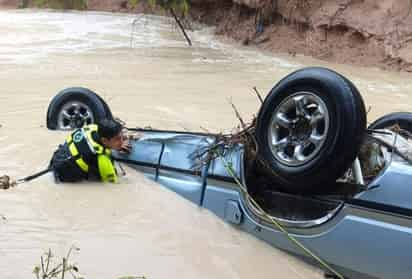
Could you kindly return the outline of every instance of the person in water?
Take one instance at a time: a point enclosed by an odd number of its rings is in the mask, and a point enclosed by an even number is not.
[[[93,124],[77,129],[68,136],[64,144],[59,145],[58,149],[54,153],[50,163],[50,167],[53,171],[57,182],[77,182],[83,180],[99,180],[103,182],[117,182],[118,178],[117,172],[111,154],[112,150],[124,152],[130,152],[131,147],[123,135],[123,127],[118,121],[111,119],[105,119],[96,124]]]

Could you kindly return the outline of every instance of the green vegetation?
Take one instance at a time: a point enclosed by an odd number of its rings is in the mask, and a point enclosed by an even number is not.
[[[48,1],[46,0],[35,0],[34,3],[34,5],[38,7],[42,7],[46,6]]]
[[[33,4],[37,7],[45,7],[55,9],[73,9],[82,10],[87,9],[87,0],[34,0]]]
[[[128,3],[131,8],[135,8],[139,2],[139,0],[128,0]]]
[[[167,10],[173,9],[173,10],[185,15],[188,13],[189,9],[189,1],[187,0],[146,0],[152,7],[159,6],[164,9]],[[133,8],[136,7],[140,0],[128,0],[129,5]]]
[[[128,0],[127,2],[130,7],[134,8],[142,1],[147,2],[150,6],[154,7],[158,6],[162,8],[167,11],[169,11],[172,9],[177,12],[184,16],[188,14],[189,8],[189,0]],[[83,10],[88,8],[87,0],[33,0],[34,6],[39,7],[49,8],[56,9],[74,9]],[[23,0],[21,7],[26,8],[29,4],[30,0]]]

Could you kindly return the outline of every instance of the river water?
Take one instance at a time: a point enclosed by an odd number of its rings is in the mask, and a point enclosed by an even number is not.
[[[256,85],[264,96],[278,80],[295,69],[311,65],[321,65],[335,69],[350,78],[360,90],[370,111],[367,117],[370,121],[380,115],[394,111],[412,111],[411,93],[412,75],[386,72],[375,69],[328,64],[304,57],[272,56],[252,49],[236,46],[214,37],[211,28],[198,28],[190,34],[195,44],[190,49],[170,20],[162,17],[89,12],[63,12],[28,10],[0,10],[0,174],[22,177],[45,168],[57,144],[63,142],[66,133],[50,131],[45,128],[46,111],[50,100],[58,91],[71,86],[84,86],[96,91],[108,102],[114,114],[127,122],[129,126],[150,126],[163,129],[198,130],[203,127],[212,131],[227,131],[238,123],[228,101],[231,97],[246,120],[259,109],[259,102],[251,88]],[[114,278],[143,275],[150,278],[322,278],[321,271],[227,224],[206,210],[197,207],[131,169],[127,169],[128,175],[117,185],[103,185],[96,183],[69,185],[55,185],[51,176],[44,176],[32,182],[0,193],[0,278],[34,278],[32,272],[34,265],[39,264],[42,253],[51,248],[58,257],[64,255],[73,244],[81,249],[72,257],[86,278]]]

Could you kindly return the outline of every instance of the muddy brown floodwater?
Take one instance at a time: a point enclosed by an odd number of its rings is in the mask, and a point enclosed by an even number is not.
[[[245,119],[258,111],[259,103],[251,88],[256,85],[265,95],[276,81],[288,73],[303,66],[320,65],[330,67],[349,77],[361,91],[368,106],[373,107],[368,116],[369,120],[393,111],[412,111],[412,75],[386,72],[375,69],[326,64],[304,57],[271,56],[249,48],[245,49],[225,43],[212,36],[214,30],[201,28],[191,34],[194,44],[192,48],[187,47],[181,36],[166,18],[149,16],[140,18],[133,29],[132,24],[137,15],[84,12],[22,11],[9,10],[0,12],[0,170],[17,178],[45,168],[56,145],[64,140],[66,134],[45,129],[45,116],[49,101],[59,90],[71,86],[83,86],[95,90],[107,101],[116,115],[127,122],[129,126],[150,126],[163,129],[199,130],[200,125],[212,131],[227,131],[238,123],[227,100],[231,97]],[[151,278],[322,278],[321,271],[227,224],[206,210],[202,209],[128,168],[128,175],[117,185],[102,185],[97,183],[56,185],[50,175],[10,190],[0,192],[0,214],[7,218],[0,221],[0,278],[33,278],[32,270],[42,253],[50,248],[58,255],[63,255],[73,243],[82,250],[73,258],[86,278],[116,278],[127,275],[144,275]]]

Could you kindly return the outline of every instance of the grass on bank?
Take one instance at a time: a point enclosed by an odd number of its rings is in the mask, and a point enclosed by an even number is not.
[[[88,8],[87,1],[88,0],[30,0],[22,0],[21,5],[20,3],[20,8],[26,8],[30,6],[31,5],[35,5],[33,6],[41,8],[62,9],[69,9],[84,10]]]
[[[21,7],[23,8],[27,8],[31,2],[34,6],[42,8],[61,9],[69,9],[84,10],[88,8],[88,0],[31,0],[22,0]],[[189,0],[127,0],[128,7],[134,8],[141,2],[147,2],[150,6],[154,7],[158,6],[166,10],[174,9],[176,11],[184,15],[188,14],[189,8]]]

